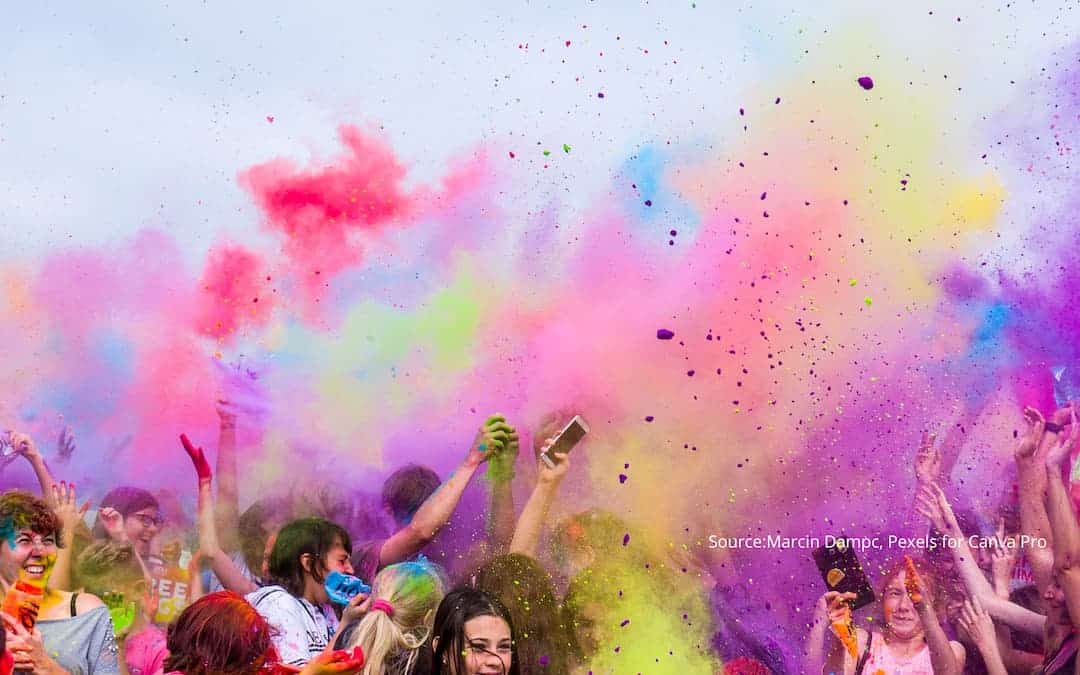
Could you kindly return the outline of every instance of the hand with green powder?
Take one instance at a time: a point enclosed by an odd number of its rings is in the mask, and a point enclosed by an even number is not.
[[[511,442],[517,443],[517,431],[506,422],[504,415],[496,414],[488,418],[478,432],[466,458],[466,464],[475,467],[504,451]]]
[[[120,639],[124,638],[130,630],[134,622],[136,614],[136,603],[132,601],[125,602],[125,595],[121,593],[105,593],[102,598],[109,610],[113,624],[115,636]]]
[[[493,454],[488,461],[486,476],[492,483],[504,483],[512,481],[515,475],[514,469],[520,448],[518,433],[511,427],[507,427],[511,429],[506,446],[500,451]]]

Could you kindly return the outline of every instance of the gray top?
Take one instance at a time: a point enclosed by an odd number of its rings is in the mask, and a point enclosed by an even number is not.
[[[42,635],[47,655],[73,675],[107,675],[119,673],[118,652],[111,616],[106,607],[102,606],[71,618],[38,621],[36,626]]]

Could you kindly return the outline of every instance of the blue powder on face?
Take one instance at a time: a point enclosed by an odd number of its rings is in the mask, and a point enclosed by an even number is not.
[[[16,543],[17,531],[11,518],[7,518],[0,522],[0,538],[8,543],[10,549],[13,550],[16,548]]]

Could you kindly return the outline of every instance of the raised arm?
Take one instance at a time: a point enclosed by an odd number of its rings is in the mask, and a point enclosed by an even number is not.
[[[87,529],[83,519],[91,504],[87,501],[81,507],[77,506],[75,484],[68,484],[63,481],[58,485],[53,485],[50,490],[54,510],[62,524],[62,540],[49,582],[51,588],[68,591],[72,590],[72,573],[75,539],[80,529]]]
[[[1076,513],[1062,475],[1062,463],[1069,459],[1071,451],[1080,435],[1080,426],[1073,411],[1068,437],[1059,439],[1048,451],[1045,458],[1047,473],[1047,509],[1053,535],[1053,554],[1054,566],[1066,598],[1070,616],[1075,617],[1073,626],[1080,625],[1080,526],[1077,521]]]
[[[202,449],[193,445],[186,435],[181,435],[180,440],[192,462],[198,478],[198,495],[197,514],[200,554],[210,562],[211,568],[224,588],[242,595],[252,592],[258,588],[239,568],[229,555],[219,545],[215,515],[212,482],[212,471]]]
[[[927,518],[920,513],[917,507],[917,498],[922,487],[938,481],[941,473],[942,457],[940,449],[935,445],[936,435],[925,431],[915,456],[914,471],[916,479],[916,487],[915,496],[908,519],[908,524],[911,536],[920,537],[927,534],[930,524]]]
[[[1045,504],[1045,494],[1047,486],[1047,475],[1042,453],[1045,449],[1045,420],[1040,411],[1028,406],[1023,413],[1028,426],[1026,433],[1020,437],[1014,453],[1018,470],[1019,502],[1021,534],[1029,537],[1028,541],[1052,540],[1052,534]],[[1027,547],[1025,554],[1031,565],[1036,586],[1040,593],[1045,591],[1051,580],[1053,572],[1053,559],[1051,548]]]
[[[512,482],[515,475],[514,467],[519,453],[520,443],[515,433],[502,452],[495,454],[489,459],[485,476],[488,482],[489,496],[489,506],[486,525],[488,539],[493,548],[500,552],[506,549],[514,533],[515,517],[512,488]]]
[[[489,417],[478,433],[464,461],[455,471],[418,509],[411,522],[399,530],[383,543],[379,553],[379,567],[403,561],[411,557],[430,541],[449,521],[467,485],[481,464],[504,449],[510,442],[512,437],[516,439],[516,432],[500,414]]]
[[[969,635],[970,640],[979,651],[989,675],[1007,675],[1008,671],[1003,661],[996,634],[994,622],[975,597],[965,600],[959,621],[960,628]]]
[[[930,519],[936,528],[951,539],[951,550],[956,568],[969,595],[975,597],[991,616],[1019,630],[1036,635],[1041,635],[1045,621],[1045,617],[997,596],[979,567],[960,528],[946,496],[936,483],[922,489],[918,498],[918,507],[921,513]]]
[[[567,453],[554,453],[549,456],[554,466],[549,466],[542,460],[538,461],[538,476],[536,485],[519,518],[510,546],[510,553],[519,553],[535,558],[543,526],[551,505],[554,501],[560,484],[569,470],[570,463]],[[555,438],[549,438],[544,446],[544,452],[550,447]]]
[[[56,482],[30,435],[22,432],[14,431],[10,433],[10,441],[16,452],[29,462],[39,484],[42,497],[54,510],[57,506],[54,500],[53,487]]]
[[[933,669],[934,675],[960,675],[963,670],[965,655],[961,647],[956,651],[941,626],[932,602],[923,594],[921,580],[910,557],[905,557],[907,564],[905,579],[905,585],[908,595],[921,619]]]
[[[216,464],[217,492],[214,511],[217,522],[219,541],[225,551],[233,552],[239,550],[239,496],[237,472],[237,455],[236,428],[237,416],[229,402],[225,400],[219,400],[217,411],[220,419],[218,451]]]

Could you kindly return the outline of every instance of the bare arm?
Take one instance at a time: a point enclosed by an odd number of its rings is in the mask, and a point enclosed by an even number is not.
[[[507,547],[513,535],[515,523],[512,484],[515,473],[514,469],[520,446],[516,432],[511,436],[506,448],[489,459],[486,474],[489,486],[489,506],[486,525],[488,539],[495,549],[501,551]]]
[[[81,508],[77,506],[75,485],[62,482],[58,485],[53,485],[50,490],[51,500],[55,506],[53,507],[62,524],[62,540],[48,585],[54,589],[67,591],[72,590],[72,574],[75,538],[80,525],[85,528],[83,518],[90,506],[88,501]]]
[[[192,461],[199,479],[197,514],[200,553],[210,561],[211,568],[224,588],[242,595],[252,592],[258,588],[240,569],[219,545],[215,515],[212,481],[212,472],[202,449],[195,446],[182,434],[181,442]]]
[[[448,523],[467,485],[481,464],[489,459],[492,454],[502,451],[508,443],[514,431],[501,415],[494,415],[488,419],[477,435],[466,458],[458,468],[419,508],[410,523],[399,530],[383,543],[379,553],[379,567],[403,561],[412,556],[433,539],[438,532]]]
[[[239,551],[239,500],[236,439],[236,416],[227,401],[219,401],[218,414],[220,419],[218,453],[216,464],[217,492],[215,507],[219,539],[222,548],[227,551]]]
[[[27,433],[17,432],[11,432],[11,441],[16,451],[28,461],[38,481],[43,499],[48,503],[50,507],[55,509],[57,505],[54,501],[53,487],[57,484],[31,437]]]
[[[1047,509],[1053,534],[1053,559],[1068,607],[1070,616],[1075,616],[1074,626],[1080,625],[1080,526],[1077,522],[1077,517],[1062,476],[1062,462],[1067,460],[1080,434],[1080,426],[1077,422],[1074,413],[1069,435],[1052,446],[1046,454],[1047,482]]]
[[[555,468],[550,467],[541,460],[538,464],[538,479],[535,487],[519,518],[510,547],[510,553],[520,553],[535,558],[543,526],[550,508],[557,494],[559,486],[569,469],[568,455],[564,453],[554,453],[550,456]],[[553,439],[549,439],[546,449]]]
[[[920,512],[927,516],[936,527],[952,539],[951,549],[956,568],[969,595],[976,598],[992,617],[1022,631],[1036,635],[1042,635],[1045,617],[997,596],[980,569],[957,522],[947,498],[939,486],[934,485],[924,488],[918,499]]]
[[[1027,432],[1021,437],[1014,453],[1018,471],[1019,497],[1021,533],[1030,537],[1029,541],[1052,540],[1052,532],[1045,504],[1045,495],[1047,487],[1047,474],[1041,452],[1045,447],[1045,421],[1039,410],[1029,407],[1024,410],[1024,417],[1028,424]],[[1036,586],[1040,593],[1045,591],[1051,580],[1053,572],[1052,550],[1028,547],[1025,553],[1031,565]]]
[[[938,675],[958,675],[962,672],[965,659],[962,652],[954,651],[953,646],[941,626],[932,604],[922,593],[921,581],[910,558],[906,558],[908,565],[905,580],[906,589],[915,608],[921,619],[934,673]]]
[[[935,445],[936,436],[927,432],[923,434],[916,456],[914,466],[914,471],[916,479],[916,499],[913,503],[908,517],[909,533],[914,538],[924,536],[928,532],[930,523],[926,517],[919,512],[917,502],[918,495],[923,486],[931,484],[939,480],[941,472],[942,458],[941,450]]]

